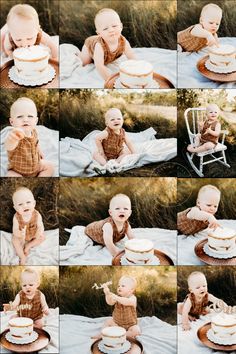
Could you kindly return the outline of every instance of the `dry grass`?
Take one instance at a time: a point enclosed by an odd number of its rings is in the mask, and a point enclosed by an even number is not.
[[[112,280],[112,286],[109,288],[116,294],[116,287],[120,277],[123,275],[128,275],[135,276],[137,281],[137,286],[135,294],[137,297],[137,309],[138,317],[151,316],[155,316],[172,324],[176,324],[176,267],[135,267],[87,266],[80,267],[74,266],[72,267],[69,266],[65,267],[60,267],[60,313],[71,314],[92,317],[112,316],[112,307],[106,304],[104,294],[102,290],[96,290],[91,288],[95,282],[99,284]]]
[[[96,13],[103,8],[113,8],[119,15],[123,24],[123,29],[122,33],[129,41],[132,47],[157,47],[169,49],[176,49],[176,0],[157,1],[153,0],[129,0],[128,5],[126,1],[114,0],[87,1],[83,0],[75,2],[76,1],[60,1],[60,39],[62,43],[71,43],[77,46],[81,49],[86,38],[92,35],[96,34],[94,24],[94,18]]]
[[[85,226],[93,221],[103,219],[108,216],[108,210],[109,202],[112,196],[118,193],[122,193],[126,194],[130,197],[132,206],[132,214],[130,218],[131,226],[135,228],[140,227],[145,227],[152,228],[157,227],[167,229],[176,229],[176,212],[175,208],[176,198],[176,178],[137,178],[133,177],[129,178],[119,178],[115,177],[107,178],[100,177],[100,178],[81,179],[75,178],[60,178],[60,185],[59,210],[60,229],[60,244],[65,244],[69,237],[63,228],[70,228],[76,225],[83,225]]]
[[[0,226],[0,230],[3,230],[7,232],[12,232],[12,220],[15,213],[12,202],[12,195],[14,191],[17,187],[24,186],[30,189],[32,192],[36,201],[36,209],[40,212],[42,216],[45,229],[46,230],[54,229],[58,227],[57,207],[58,189],[58,178],[11,178],[0,178],[0,197],[1,203]]]

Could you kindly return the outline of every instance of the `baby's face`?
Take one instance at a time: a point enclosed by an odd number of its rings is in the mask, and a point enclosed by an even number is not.
[[[124,197],[117,197],[113,199],[110,205],[109,213],[113,220],[119,222],[125,222],[130,216],[132,211],[131,210],[131,204],[129,199]]]
[[[206,294],[208,290],[207,289],[207,283],[206,279],[204,275],[198,274],[200,275],[196,275],[191,278],[190,277],[189,284],[189,288],[190,292],[194,293],[196,295],[194,296],[202,297]]]
[[[117,293],[119,296],[126,297],[130,296],[134,291],[133,284],[131,280],[132,279],[125,278],[121,278],[119,281],[117,288]]]
[[[36,107],[34,103],[30,101],[26,100],[20,100],[22,101],[15,102],[11,110],[11,116],[9,120],[11,125],[15,128],[21,128],[26,134],[29,133],[36,127],[38,120]]]
[[[199,199],[198,197],[197,205],[200,209],[201,210],[209,213],[213,215],[216,213],[220,200],[220,195],[214,191],[210,190],[208,191],[203,192],[205,193],[200,194]]]
[[[24,217],[30,216],[34,210],[36,203],[36,202],[32,193],[30,190],[20,190],[16,192],[15,192],[13,196],[13,200],[14,208],[18,213]]]
[[[213,105],[208,105],[206,108],[206,110],[207,118],[213,121],[217,119],[219,115],[219,107],[217,105],[211,104]]]
[[[35,23],[35,20],[31,19],[25,19],[19,16],[15,15],[10,19],[8,25],[9,31],[13,40],[17,47],[26,47],[34,45],[36,41],[38,32],[39,31],[38,24]]]
[[[222,15],[221,14],[217,9],[211,8],[212,9],[208,9],[203,15],[200,20],[200,22],[204,29],[213,34],[214,34],[218,31],[220,24]]]
[[[118,14],[111,12],[105,12],[100,14],[99,14],[96,19],[96,30],[97,34],[101,37],[107,42],[111,42],[119,38],[121,34],[122,30],[122,24],[118,15]]]
[[[39,285],[39,283],[36,275],[32,273],[24,272],[21,276],[21,283],[22,291],[28,296],[33,296]]]
[[[113,130],[119,129],[122,128],[123,124],[123,118],[121,112],[118,110],[111,113],[113,114],[108,118],[106,118],[106,126]]]

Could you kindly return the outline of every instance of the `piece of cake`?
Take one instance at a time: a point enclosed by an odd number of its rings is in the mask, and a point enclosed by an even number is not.
[[[16,338],[19,339],[25,338],[31,335],[33,331],[33,320],[29,318],[25,317],[17,317],[9,320],[8,325],[9,323],[10,332],[11,336]]]
[[[18,76],[27,80],[36,80],[41,78],[47,75],[49,68],[48,62],[49,60],[49,54],[48,49],[39,45],[35,45],[37,46],[33,46],[25,48],[18,48],[14,50],[13,54],[14,62]]]
[[[112,326],[110,327],[106,327],[102,329],[102,340],[105,347],[112,349],[118,349],[122,348],[122,347],[126,341],[126,331],[124,328],[117,326]]]
[[[125,257],[127,261],[135,264],[139,264],[144,265],[149,263],[153,260],[154,252],[154,246],[152,241],[145,239],[132,239],[125,242]]]
[[[215,337],[217,342],[218,340],[220,343],[222,339],[226,344],[227,340],[231,345],[233,341],[236,345],[236,317],[235,313],[234,315],[223,313],[219,313],[212,318],[211,323],[211,328]]]
[[[236,247],[236,231],[228,228],[224,228],[218,227],[215,230],[209,231],[208,236],[208,246],[209,250],[216,254],[220,255],[224,255],[226,256],[234,251]]]
[[[231,45],[220,45],[219,47],[213,46],[210,48],[209,49],[209,55],[210,63],[218,67],[222,67],[224,68],[236,64],[236,49]]]
[[[149,63],[145,61],[141,60],[128,60],[123,62],[122,62],[119,67],[120,73],[120,81],[121,85],[125,88],[147,88],[145,87],[151,88],[153,85],[153,66]]]

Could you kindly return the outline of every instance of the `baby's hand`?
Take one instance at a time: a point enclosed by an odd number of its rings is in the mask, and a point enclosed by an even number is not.
[[[185,331],[187,331],[191,329],[191,327],[189,323],[182,323],[182,329]]]
[[[221,227],[221,226],[218,222],[214,216],[213,215],[209,221],[208,227],[214,229],[218,228],[216,227]]]
[[[188,319],[191,321],[196,321],[196,317],[189,315],[188,314]]]
[[[48,308],[44,310],[43,311],[43,312],[46,316],[49,315],[50,312]]]
[[[18,128],[14,128],[9,134],[8,138],[15,141],[19,141],[22,140],[25,136],[24,132],[23,130]]]
[[[21,231],[21,236],[24,240],[25,239],[26,233],[26,225]]]
[[[212,45],[218,46],[218,42],[217,42],[215,37],[210,33],[209,33],[206,38],[207,40],[207,45],[210,46],[214,46]]]
[[[3,309],[5,314],[6,312],[11,310],[11,304],[9,303],[7,304],[3,304]]]
[[[108,295],[110,292],[110,290],[106,284],[104,284],[103,287],[103,292],[106,294],[104,295]]]

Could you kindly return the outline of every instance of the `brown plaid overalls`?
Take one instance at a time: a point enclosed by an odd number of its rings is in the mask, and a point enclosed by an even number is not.
[[[177,214],[177,227],[178,231],[185,235],[193,235],[198,232],[207,228],[209,223],[206,221],[196,220],[187,218],[187,215],[191,208],[189,208]]]
[[[184,52],[185,51],[192,52],[196,52],[203,48],[207,46],[207,40],[204,38],[196,37],[191,34],[192,28],[193,30],[194,25],[193,25],[189,27],[188,28],[177,33],[177,43],[180,44]]]
[[[17,312],[18,316],[31,318],[34,321],[42,318],[43,316],[43,314],[41,302],[41,291],[37,290],[33,299],[29,299],[27,298],[25,293],[21,290],[19,293],[20,299],[20,305],[26,305],[24,304],[32,305],[31,309],[21,309],[23,310]]]
[[[37,210],[34,210],[31,218],[29,222],[25,222],[22,217],[17,211],[15,214],[16,218],[19,224],[19,230],[23,230],[26,225],[26,232],[25,241],[28,242],[35,238],[36,233],[37,229],[37,224],[39,213]]]
[[[117,159],[120,155],[122,151],[124,146],[125,136],[125,131],[122,127],[120,130],[120,134],[116,134],[113,130],[108,127],[106,129],[108,133],[108,137],[102,141],[102,145],[103,147],[104,153],[108,160],[115,159]]]
[[[205,119],[203,127],[201,131],[201,134],[200,143],[203,144],[207,142],[211,142],[215,144],[215,146],[218,142],[218,137],[208,133],[206,134],[204,134],[208,128],[213,129],[211,130],[215,131],[215,128],[218,122],[219,121],[214,121],[213,123],[209,123],[209,121]]]
[[[114,308],[112,316],[114,321],[117,325],[122,327],[126,329],[127,330],[132,326],[137,324],[137,317],[136,308],[133,306],[127,306],[123,305],[118,302],[116,302]]]
[[[199,318],[200,315],[206,315],[207,313],[206,308],[208,305],[209,300],[208,299],[208,293],[205,295],[200,303],[197,303],[196,300],[195,296],[193,293],[189,293],[186,297],[184,301],[184,303],[187,299],[188,298],[190,299],[192,306],[190,310],[189,315],[190,315],[196,318]]]

